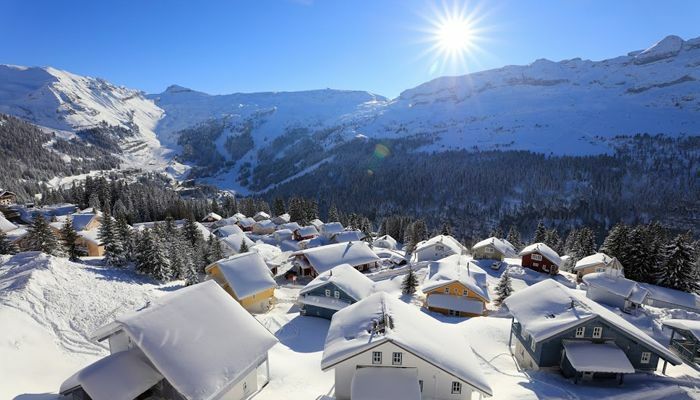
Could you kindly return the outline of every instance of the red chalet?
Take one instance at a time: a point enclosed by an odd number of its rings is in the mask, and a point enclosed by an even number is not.
[[[562,260],[556,252],[544,243],[535,243],[524,248],[519,254],[522,258],[521,265],[539,272],[547,273],[551,275],[555,275],[557,274],[562,263]]]

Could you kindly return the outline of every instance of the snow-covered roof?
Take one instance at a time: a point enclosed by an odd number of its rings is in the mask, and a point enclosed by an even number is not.
[[[155,300],[146,309],[118,317],[115,323],[128,334],[155,367],[179,393],[189,400],[206,400],[215,398],[228,390],[265,357],[268,350],[277,343],[277,339],[240,305],[213,281],[207,281],[178,290]]]
[[[238,220],[245,218],[247,217],[243,214],[239,212],[240,213],[235,213],[232,217],[237,219]]]
[[[580,341],[564,340],[563,343],[567,358],[576,371],[581,372],[593,372],[630,374],[636,372],[626,355],[614,342],[594,343],[587,341]]]
[[[518,255],[523,256],[528,255],[534,253],[539,253],[553,263],[558,267],[561,267],[562,261],[558,254],[552,249],[544,243],[535,243],[525,247]]]
[[[242,230],[239,226],[234,224],[235,225],[226,225],[219,228],[214,231],[215,234],[220,237],[225,237],[234,234],[243,234]]]
[[[265,220],[261,220],[255,223],[254,226],[254,227],[267,229],[274,229],[276,226],[271,220],[267,219]]]
[[[465,255],[455,254],[429,264],[429,270],[422,287],[422,292],[427,292],[443,286],[455,283],[459,283],[485,300],[490,301],[486,280],[487,273],[474,263],[469,261]]]
[[[505,257],[509,258],[513,258],[517,256],[517,252],[516,252],[514,247],[504,240],[495,237],[491,237],[475,244],[472,248],[474,250],[482,248],[488,246],[492,246]]]
[[[276,236],[285,237],[289,237],[293,235],[293,233],[291,230],[287,229],[279,229],[274,232],[274,233]]]
[[[392,236],[388,235],[382,235],[384,236],[377,237],[374,241],[375,245],[380,242],[384,242],[389,243],[392,247],[396,247],[397,243],[397,242]]]
[[[324,224],[320,219],[314,219],[309,223],[318,229]]]
[[[97,214],[91,213],[75,213],[71,215],[72,221],[72,225],[75,230],[78,231],[84,230],[93,220],[98,217]]]
[[[314,236],[318,236],[319,234],[317,230],[313,225],[311,225],[307,226],[301,227],[296,230],[298,235],[302,236],[303,237]]]
[[[434,245],[441,244],[449,248],[456,254],[461,254],[465,248],[461,243],[451,236],[447,235],[438,235],[434,237],[422,242],[418,243],[415,251],[417,252],[423,249]]]
[[[362,240],[366,235],[360,231],[352,230],[354,231],[345,231],[333,234],[331,237],[331,241],[335,243],[342,243],[347,242],[358,241]]]
[[[675,355],[644,332],[618,315],[594,301],[586,297],[583,291],[569,289],[552,279],[547,279],[514,293],[504,301],[511,313],[528,333],[538,342],[598,317],[604,320],[637,341],[643,343],[663,358],[676,365],[681,362]]]
[[[349,306],[351,303],[332,297],[310,295],[300,296],[298,300],[299,303],[304,304],[315,306],[337,311]]]
[[[294,231],[301,228],[301,226],[296,222],[289,222],[278,226],[281,228],[288,229],[292,231]]]
[[[163,379],[162,375],[150,365],[138,348],[128,350],[109,355],[82,369],[63,383],[60,388],[60,393],[65,393],[79,386],[93,399],[128,400],[134,399]]]
[[[269,262],[277,258],[284,253],[282,251],[279,247],[258,241],[251,247],[248,249],[251,251],[256,252],[262,256],[265,261],[269,264]],[[287,256],[289,255],[289,252],[286,252]]]
[[[686,308],[700,310],[700,297],[696,294],[659,286],[645,283],[638,283],[641,287],[649,291],[648,297],[652,299],[661,301],[672,304],[678,305]]]
[[[340,222],[327,222],[329,223],[322,224],[319,229],[318,229],[320,233],[329,237],[334,234],[337,233],[344,231],[344,228]]]
[[[257,222],[251,217],[245,217],[247,218],[243,218],[238,221],[238,224],[243,227],[251,227]]]
[[[293,255],[304,255],[316,272],[320,274],[336,266],[344,263],[356,266],[379,261],[379,257],[374,253],[366,243],[361,242],[352,242],[327,245],[303,250],[293,253]]]
[[[612,260],[612,258],[604,253],[595,253],[595,254],[585,257],[581,259],[575,264],[574,271],[577,271],[589,267],[600,265],[607,266]]]
[[[690,331],[696,340],[700,340],[700,321],[696,320],[676,319],[669,319],[662,321],[662,325],[663,325],[683,330]]]
[[[492,395],[492,391],[470,346],[455,326],[444,324],[404,302],[383,292],[378,292],[362,300],[335,313],[332,319],[325,343],[321,364],[322,369],[326,370],[347,359],[377,346],[385,342],[392,342],[425,361],[438,367],[486,395]],[[374,321],[385,321],[390,320],[383,331],[367,331]],[[445,347],[445,343],[455,344]]]
[[[17,228],[17,226],[5,218],[3,214],[0,211],[0,231],[7,232],[13,230]]]
[[[479,315],[483,313],[484,309],[484,303],[475,299],[466,297],[443,294],[438,293],[429,295],[426,300],[428,306],[449,310],[453,310],[468,313]]]
[[[207,221],[209,220],[214,221],[218,221],[222,219],[222,217],[218,214],[213,212],[209,212],[203,219],[203,221]]]
[[[637,282],[620,276],[613,276],[605,272],[601,272],[597,273],[591,273],[583,276],[583,281],[588,285],[604,289],[609,292],[628,299],[632,297],[640,301],[635,301],[635,303],[641,303],[648,294],[647,290],[639,286]]]
[[[302,289],[299,293],[301,295],[305,294],[328,283],[332,283],[341,289],[351,297],[358,301],[368,296],[372,293],[374,285],[373,281],[350,265],[348,264],[342,264],[320,274]]]
[[[269,219],[271,218],[269,214],[263,211],[260,211],[256,213],[253,218],[257,220],[259,219],[261,220],[265,219]]]
[[[276,224],[282,224],[290,222],[290,215],[287,213],[285,213],[274,217],[273,220]]]
[[[217,265],[229,285],[236,295],[239,300],[261,292],[270,288],[276,287],[276,283],[270,274],[270,271],[262,256],[256,252],[248,252],[229,257],[218,261],[206,267],[207,272]]]
[[[393,368],[368,367],[357,369],[354,374],[351,386],[351,398],[354,400],[421,400],[421,390],[418,383],[417,370],[414,368]]]
[[[99,231],[97,230],[91,230],[87,231],[79,231],[77,232],[78,236],[79,236],[86,241],[96,245],[100,245],[101,241],[99,238]]]
[[[250,249],[255,243],[243,233],[233,234],[226,237],[221,240],[222,245],[226,246],[234,252],[238,252],[240,249],[242,243],[245,242],[247,247]]]

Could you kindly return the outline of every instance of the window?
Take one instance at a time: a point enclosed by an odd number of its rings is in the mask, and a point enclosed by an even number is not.
[[[549,272],[549,267],[547,265],[543,265],[542,269],[546,272]]]
[[[330,297],[331,296],[331,292],[330,289],[325,289],[325,295],[326,297]]]
[[[453,381],[452,384],[451,393],[454,394],[461,394],[461,382]]]
[[[372,353],[372,364],[378,365],[376,364],[382,364],[382,353],[378,351],[376,351]]]
[[[601,338],[602,336],[602,327],[594,327],[593,330],[592,337],[595,338]]]
[[[337,299],[341,298],[340,297],[340,292],[336,290],[335,292],[334,290],[334,297]]]
[[[575,337],[578,338],[583,338],[585,334],[585,327],[578,327],[576,330]]]
[[[463,291],[463,296],[468,296],[468,291],[469,290],[465,289]]]
[[[486,247],[485,248],[485,252],[488,253],[493,253],[493,248],[489,246],[488,246]]]
[[[451,310],[452,309],[448,310],[448,316],[460,316],[459,311]]]
[[[243,390],[246,394],[248,391],[247,382],[244,381],[243,384]]]
[[[393,352],[392,357],[392,365],[402,365],[402,353],[400,352]]]
[[[542,256],[539,254],[531,254],[531,259],[537,261],[542,261]]]
[[[423,380],[420,380],[418,381],[419,385],[420,391],[422,394],[423,390]]]
[[[534,338],[531,338],[531,341],[530,346],[533,353],[536,351],[536,342]]]
[[[650,361],[651,357],[651,353],[649,352],[642,352],[641,355],[641,363],[644,364],[648,364]]]
[[[535,262],[534,262],[531,264],[535,267],[538,267],[539,265],[539,263]]]
[[[445,293],[448,294],[449,294],[449,287],[446,287],[444,290]]]

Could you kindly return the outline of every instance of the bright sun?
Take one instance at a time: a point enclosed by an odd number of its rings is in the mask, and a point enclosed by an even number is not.
[[[465,52],[465,51],[469,50],[472,39],[472,32],[470,27],[470,23],[467,19],[459,17],[451,17],[441,22],[442,23],[437,27],[436,36],[436,40],[438,45],[443,51],[453,53]]]

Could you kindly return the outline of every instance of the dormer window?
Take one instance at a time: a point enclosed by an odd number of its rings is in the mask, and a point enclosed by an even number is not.
[[[595,338],[601,338],[602,336],[602,327],[594,327],[593,330],[592,337]]]
[[[585,335],[585,327],[578,327],[576,330],[575,337],[578,338],[583,338]]]
[[[325,289],[325,295],[326,297],[330,297],[331,295],[331,290],[329,289]]]

